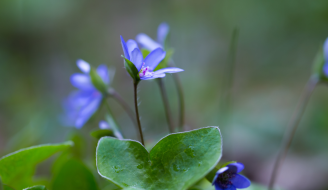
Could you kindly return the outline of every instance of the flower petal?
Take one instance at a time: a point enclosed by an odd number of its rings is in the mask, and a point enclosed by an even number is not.
[[[139,72],[141,68],[143,63],[143,56],[139,49],[137,48],[135,48],[132,52],[130,58],[131,56],[131,61],[136,67]]]
[[[137,41],[142,47],[151,51],[157,48],[162,47],[161,45],[152,39],[147,35],[143,33],[141,33],[137,35],[136,38]]]
[[[154,75],[150,77],[142,77],[139,79],[144,80],[149,80],[157,78],[161,78],[165,77],[165,74],[163,73],[158,74],[154,73]]]
[[[328,59],[328,38],[327,38],[324,43],[323,49],[324,57],[327,63]]]
[[[73,74],[70,79],[73,86],[80,89],[85,90],[93,89],[94,88],[92,84],[91,80],[89,76],[85,74]]]
[[[215,190],[225,190],[218,185],[220,184],[214,183],[216,184],[211,184],[215,186]]]
[[[220,174],[228,170],[228,167],[222,167],[224,168],[220,168],[216,173],[214,178],[213,179],[212,184],[216,184],[215,183],[219,175]]]
[[[148,65],[151,70],[154,70],[159,63],[165,58],[166,53],[162,48],[158,48],[149,53],[147,57],[146,57],[144,61],[145,65],[144,65],[146,68]]]
[[[99,128],[102,129],[110,129],[110,128],[109,124],[105,121],[103,121],[103,120],[99,122]]]
[[[229,172],[235,173],[239,173],[240,172],[244,169],[244,165],[241,163],[232,163],[226,166],[229,167]]]
[[[81,59],[78,59],[76,63],[77,63],[77,65],[82,72],[86,73],[86,74],[90,72],[90,67],[89,63],[88,63],[85,61]]]
[[[132,59],[131,56],[132,51],[136,48],[138,48],[139,49],[136,41],[132,39],[129,39],[126,44],[127,46],[130,58],[131,59]]]
[[[106,65],[102,64],[103,65],[99,65],[97,69],[97,72],[100,77],[101,77],[105,84],[109,84],[109,71]]]
[[[324,73],[328,78],[328,62],[326,62],[323,67],[323,71]]]
[[[155,71],[155,73],[175,73],[184,71],[184,70],[179,68],[173,67],[168,67],[166,68],[165,68]]]
[[[129,52],[126,44],[122,36],[120,36],[121,40],[121,43],[123,50],[125,58],[128,58],[126,59],[130,60]]]
[[[162,46],[163,48],[164,46],[165,40],[169,32],[170,27],[169,26],[167,23],[164,22],[160,24],[157,31],[157,40]]]
[[[89,100],[89,102],[83,107],[82,108],[79,112],[79,113],[75,122],[75,125],[77,128],[81,128],[90,118],[97,110],[102,100],[102,96],[101,93],[97,92],[95,92]]]
[[[64,100],[63,105],[64,113],[61,117],[60,119],[63,125],[66,126],[75,126],[75,122],[81,108],[82,107],[83,107],[89,102],[90,98],[95,91],[96,90],[84,91],[86,90],[80,91],[82,90],[73,92]]]
[[[215,183],[214,186],[215,186],[215,190],[236,190],[236,188],[235,187],[231,185],[227,187],[224,188],[220,187],[219,183]]]
[[[236,174],[234,178],[230,179],[231,183],[232,181],[233,186],[235,186],[237,188],[246,188],[250,186],[251,182],[245,177],[241,175],[237,174]]]

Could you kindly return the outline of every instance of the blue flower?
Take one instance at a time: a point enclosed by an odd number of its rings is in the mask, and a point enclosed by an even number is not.
[[[217,172],[213,180],[212,185],[214,185],[216,190],[233,190],[246,188],[250,186],[250,181],[245,177],[239,174],[238,173],[242,171],[244,169],[244,165],[240,163],[232,163],[224,167],[217,171]]]
[[[103,94],[99,91],[96,88],[93,84],[89,75],[91,68],[89,64],[83,60],[79,59],[81,60],[77,60],[77,65],[83,73],[76,73],[71,76],[71,82],[74,87],[78,88],[78,91],[73,92],[69,96],[64,102],[65,117],[64,120],[65,125],[73,126],[73,125],[77,128],[81,128],[90,118],[98,109],[103,99]],[[109,74],[108,69],[105,65],[101,65],[96,69],[97,73],[101,78],[106,85],[110,84],[109,83]]]
[[[123,137],[121,133],[117,128],[113,127],[111,127],[109,123],[103,120],[99,122],[99,128],[105,130],[103,129],[112,130],[113,132],[115,137],[119,139],[123,139]]]
[[[165,73],[174,73],[183,71],[182,69],[174,67],[170,67],[154,71],[157,65],[164,59],[166,54],[164,50],[160,47],[155,49],[151,51],[145,59],[144,60],[142,54],[139,49],[137,44],[134,40],[130,39],[126,44],[122,36],[121,37],[121,42],[125,58],[131,61],[134,65],[138,71],[138,77],[142,80],[148,80],[152,79],[165,77]]]
[[[327,38],[324,44],[323,49],[324,58],[325,62],[323,67],[323,71],[326,77],[328,77],[328,38]]]
[[[169,25],[166,23],[161,23],[158,28],[157,33],[157,41],[155,41],[152,39],[147,35],[143,33],[137,35],[136,39],[138,43],[140,43],[142,47],[151,51],[152,51],[157,48],[159,48],[159,47],[164,49],[165,44],[165,40],[169,32]]]

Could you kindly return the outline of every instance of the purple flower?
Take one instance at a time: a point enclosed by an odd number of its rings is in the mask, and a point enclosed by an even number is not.
[[[250,186],[250,181],[245,177],[239,174],[238,173],[242,171],[244,169],[244,165],[240,163],[232,163],[218,170],[213,180],[212,185],[214,185],[216,190],[233,190],[246,188]]]
[[[166,23],[161,23],[158,28],[157,33],[157,41],[155,41],[152,39],[147,35],[143,33],[138,34],[136,37],[137,42],[141,44],[142,47],[151,51],[152,51],[157,48],[159,48],[159,47],[164,49],[165,44],[165,40],[169,32],[169,25]]]
[[[74,87],[78,88],[78,91],[73,92],[69,96],[64,102],[64,107],[65,113],[64,124],[70,126],[74,125],[77,128],[81,128],[90,118],[98,109],[103,99],[103,94],[99,91],[96,88],[93,84],[89,75],[91,68],[89,64],[83,60],[79,59],[81,60],[77,60],[77,65],[83,73],[76,73],[71,76],[71,82]],[[108,68],[104,65],[100,65],[96,71],[106,85],[110,84],[109,83],[109,75]]]
[[[324,58],[325,62],[323,67],[323,71],[326,77],[328,77],[328,38],[327,38],[324,44],[323,49]]]
[[[121,42],[125,58],[132,62],[138,71],[138,77],[142,80],[148,80],[152,79],[165,77],[165,73],[174,73],[183,71],[183,70],[179,68],[173,67],[166,68],[155,71],[154,70],[159,63],[164,59],[166,54],[164,50],[163,49],[159,47],[151,51],[145,59],[144,60],[142,54],[139,49],[137,44],[134,40],[130,39],[126,44],[122,36],[121,37]]]
[[[118,138],[119,139],[123,139],[123,137],[119,130],[117,128],[113,127],[111,127],[109,123],[103,120],[99,122],[99,128],[102,129],[112,130],[114,134],[114,136]]]

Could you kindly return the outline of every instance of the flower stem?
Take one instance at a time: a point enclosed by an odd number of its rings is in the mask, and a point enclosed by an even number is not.
[[[178,74],[173,74],[174,83],[175,83],[178,94],[179,104],[179,120],[178,131],[183,131],[184,129],[185,110],[184,99],[183,91],[181,82],[179,77]],[[171,65],[175,65],[173,63],[173,60],[171,60]]]
[[[306,106],[310,99],[311,95],[319,81],[319,80],[316,76],[312,76],[309,80],[298,103],[297,108],[294,113],[291,119],[287,129],[289,130],[288,134],[286,130],[284,139],[281,146],[280,152],[275,162],[274,168],[271,176],[269,185],[268,190],[272,190],[278,173],[282,163],[284,160],[288,152],[288,150],[290,146],[300,121],[304,112]]]
[[[110,106],[107,100],[106,105],[106,107],[108,112],[107,113],[106,119],[108,123],[112,128],[116,137],[119,139],[123,139],[123,136],[120,130],[120,128],[118,124],[118,123],[114,117],[114,116],[110,108]]]
[[[134,124],[138,127],[137,121],[135,120],[135,116],[134,112],[130,107],[126,101],[121,97],[119,93],[118,93],[112,88],[111,87],[108,91],[109,96],[113,98],[122,106],[125,111],[129,116]]]
[[[157,81],[159,85],[161,93],[162,98],[164,105],[166,117],[169,128],[169,132],[172,133],[174,132],[174,128],[172,120],[170,108],[168,99],[165,87],[163,80],[164,79],[158,78]]]
[[[135,110],[137,122],[140,135],[141,142],[144,146],[145,145],[144,142],[144,140],[141,126],[140,121],[138,108],[137,95],[137,87],[138,83],[136,82],[134,82],[134,96]]]

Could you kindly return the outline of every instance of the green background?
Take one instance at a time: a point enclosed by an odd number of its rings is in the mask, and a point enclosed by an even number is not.
[[[254,181],[266,185],[280,144],[282,135],[304,86],[311,73],[312,62],[316,53],[328,35],[328,0],[276,0],[272,1],[248,0],[189,1],[185,0],[149,1],[137,1],[37,0],[1,0],[0,5],[0,156],[22,148],[43,143],[64,142],[75,129],[71,127],[65,127],[60,123],[61,105],[62,101],[73,89],[69,81],[70,75],[79,71],[74,62],[80,57],[94,66],[104,63],[117,69],[112,86],[133,106],[133,88],[131,79],[123,68],[122,51],[119,36],[122,35],[126,40],[134,37],[142,31],[155,39],[157,27],[163,21],[168,22],[171,28],[170,44],[175,50],[173,58],[177,66],[186,70],[180,74],[186,98],[186,130],[209,126],[220,126],[223,137],[223,159],[240,161],[246,165],[244,174]],[[278,179],[278,184],[288,189],[306,190],[311,189],[328,189],[328,165],[327,161],[328,153],[326,146],[328,142],[328,87],[322,84],[314,92],[299,127],[290,152]],[[168,130],[158,87],[155,81],[145,81],[140,84],[139,91],[141,122],[144,128],[144,136],[148,144],[154,143],[167,134]],[[229,45],[232,32],[236,26],[239,30],[238,48],[233,79],[231,112],[227,111],[226,100],[227,88],[225,84],[229,75],[226,69]],[[98,121],[105,118],[101,113],[92,119],[80,132],[88,138],[84,158],[92,169],[96,141],[89,136],[89,132],[98,127]],[[137,131],[120,106],[115,101],[109,101],[126,138],[138,139]],[[174,120],[177,124],[177,98],[172,76],[168,75],[165,80],[174,115]],[[40,176],[49,175],[49,167],[40,167],[37,171]]]

